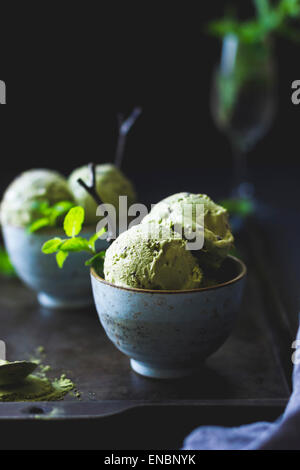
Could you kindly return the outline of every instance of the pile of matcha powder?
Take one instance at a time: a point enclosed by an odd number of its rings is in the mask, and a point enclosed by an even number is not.
[[[35,357],[30,360],[38,365],[34,374],[30,374],[24,379],[18,381],[18,377],[16,377],[15,383],[10,385],[0,385],[0,402],[20,402],[53,401],[62,400],[67,393],[74,389],[74,383],[63,374],[62,376],[51,381],[45,374],[50,370],[50,366],[43,365],[40,357]],[[38,348],[37,353],[42,354],[42,348]],[[16,367],[16,374],[18,370]]]

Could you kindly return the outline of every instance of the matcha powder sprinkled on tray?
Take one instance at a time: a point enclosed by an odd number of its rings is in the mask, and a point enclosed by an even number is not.
[[[61,400],[71,391],[76,389],[74,383],[63,374],[58,378],[51,380],[45,374],[52,368],[48,365],[42,364],[42,359],[45,359],[44,348],[40,347],[36,351],[36,357],[30,359],[37,365],[37,371],[33,374],[27,376],[26,378],[20,377],[20,381],[9,385],[4,385],[3,382],[0,386],[0,402],[20,402],[51,401],[56,401]]]
[[[63,374],[60,378],[52,381],[46,378],[42,378],[32,375],[30,375],[22,382],[18,384],[3,386],[0,387],[0,401],[53,401],[62,400],[66,394],[74,388],[74,383]]]

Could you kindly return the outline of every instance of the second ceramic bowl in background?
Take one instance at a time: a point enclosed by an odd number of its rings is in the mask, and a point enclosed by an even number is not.
[[[44,230],[30,234],[26,229],[5,224],[2,228],[5,245],[10,258],[20,279],[31,288],[36,291],[40,304],[46,307],[53,308],[80,308],[93,302],[90,281],[89,270],[85,265],[85,261],[92,256],[86,252],[76,253],[72,253],[65,262],[63,269],[59,269],[54,255],[46,255],[41,252],[42,245],[51,238],[56,237],[66,238],[62,229],[55,228]],[[95,227],[86,227],[81,234],[84,238],[90,238],[95,232]],[[99,250],[107,248],[107,241],[98,240],[97,247]]]

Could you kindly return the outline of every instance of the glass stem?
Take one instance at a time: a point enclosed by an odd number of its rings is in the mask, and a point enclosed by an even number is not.
[[[245,151],[238,147],[234,145],[233,148],[234,171],[234,186],[237,190],[245,181],[246,183],[247,167],[247,162],[246,155]]]
[[[252,199],[254,195],[254,188],[253,184],[252,184],[247,181],[247,155],[246,151],[239,146],[233,144],[232,148],[233,154],[234,169],[234,173],[233,178],[234,176],[233,189],[232,196],[236,198]]]

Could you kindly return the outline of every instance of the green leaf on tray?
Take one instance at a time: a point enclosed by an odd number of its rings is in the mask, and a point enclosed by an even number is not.
[[[64,229],[66,234],[70,237],[74,237],[79,234],[80,230],[81,232],[82,225],[84,221],[84,210],[81,206],[76,206],[69,210],[64,220]]]

